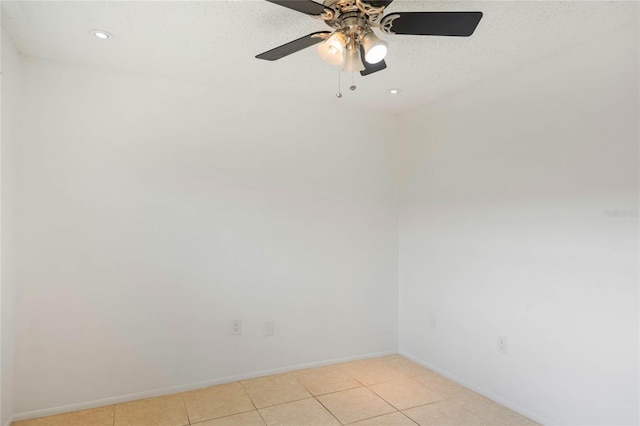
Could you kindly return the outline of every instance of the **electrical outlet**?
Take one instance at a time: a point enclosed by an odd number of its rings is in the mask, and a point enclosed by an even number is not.
[[[506,355],[507,353],[507,338],[503,336],[498,336],[497,341],[497,351]]]
[[[242,332],[242,321],[240,320],[233,320],[231,323],[231,334],[234,335],[240,335]]]
[[[431,313],[430,313],[428,317],[428,324],[430,328],[436,328],[437,324],[437,318],[435,314]]]
[[[274,321],[266,321],[264,325],[264,336],[266,337],[273,336],[274,334]]]

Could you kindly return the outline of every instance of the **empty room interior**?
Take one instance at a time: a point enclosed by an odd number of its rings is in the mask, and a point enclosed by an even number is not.
[[[442,425],[636,425],[640,424],[639,159],[640,122],[640,2],[634,1],[215,0],[199,1],[1,1],[1,145],[0,426]]]

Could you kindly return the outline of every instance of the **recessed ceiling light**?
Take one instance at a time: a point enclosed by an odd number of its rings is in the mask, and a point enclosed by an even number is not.
[[[391,88],[393,89],[389,89],[388,92],[390,94],[399,94],[401,90],[397,88]]]
[[[101,30],[92,30],[91,33],[96,37],[100,39],[108,39],[112,37],[113,36],[109,33],[105,31]]]

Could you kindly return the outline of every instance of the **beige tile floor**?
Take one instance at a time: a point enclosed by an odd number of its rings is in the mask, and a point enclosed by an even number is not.
[[[284,425],[299,426],[362,425],[396,426],[435,425],[439,426],[496,425],[537,425],[533,421],[398,355],[325,366],[219,385],[186,392],[53,416],[15,422],[14,426],[244,426]]]

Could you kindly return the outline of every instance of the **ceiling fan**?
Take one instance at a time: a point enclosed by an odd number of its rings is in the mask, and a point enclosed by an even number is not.
[[[400,12],[383,15],[385,8],[391,4],[393,0],[325,0],[323,4],[310,0],[266,0],[273,3],[303,13],[324,21],[334,31],[323,31],[310,34],[260,54],[255,58],[272,61],[277,60],[316,44],[319,56],[330,64],[342,67],[342,71],[349,72],[359,71],[362,77],[386,69],[385,58],[388,44],[374,34],[373,28],[377,28],[385,34],[396,35],[419,35],[467,37],[473,33],[482,17],[482,12]]]

